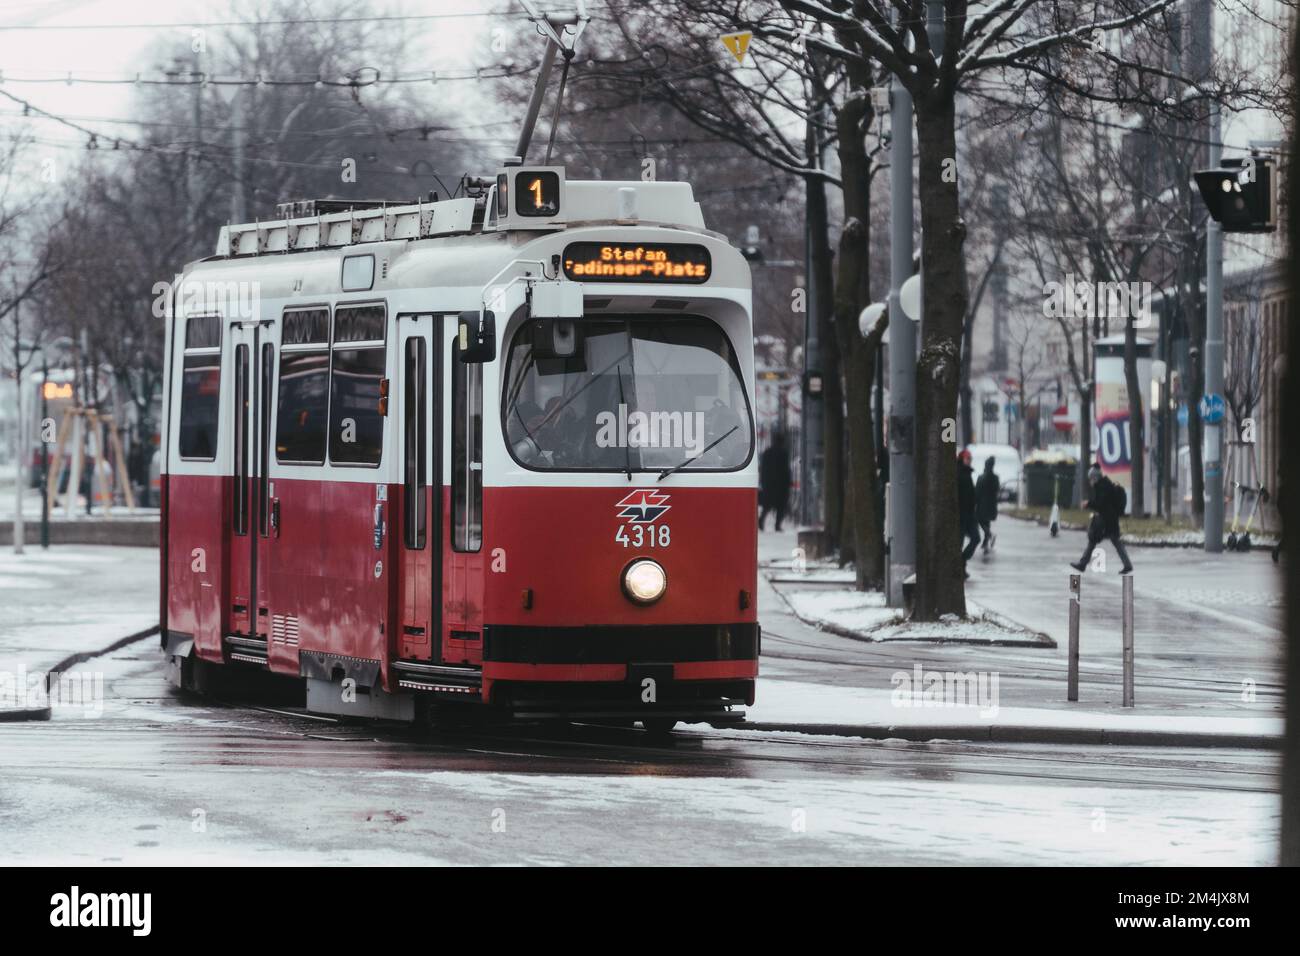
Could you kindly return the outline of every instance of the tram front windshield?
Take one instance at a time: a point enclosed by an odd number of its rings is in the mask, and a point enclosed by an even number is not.
[[[511,452],[523,466],[540,470],[644,471],[649,470],[737,470],[749,462],[754,437],[751,414],[735,352],[719,325],[703,317],[595,317],[572,323],[572,339],[562,350],[537,346],[537,322],[526,322],[514,335],[507,360],[504,424]]]

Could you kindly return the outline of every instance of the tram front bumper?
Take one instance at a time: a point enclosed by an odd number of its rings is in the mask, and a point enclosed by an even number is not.
[[[601,714],[609,716],[633,716],[652,710],[658,715],[687,717],[723,713],[730,707],[753,703],[761,639],[758,623],[632,627],[488,627],[484,629],[483,694],[485,701],[512,708],[516,713]]]

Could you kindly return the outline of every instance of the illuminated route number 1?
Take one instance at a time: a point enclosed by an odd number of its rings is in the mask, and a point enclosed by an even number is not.
[[[619,525],[614,539],[625,548],[632,547],[667,548],[671,542],[671,534],[669,525]]]
[[[560,180],[557,172],[538,172],[536,173],[520,173],[516,183],[524,188],[516,188],[516,213],[521,216],[532,217],[553,217],[560,213]]]

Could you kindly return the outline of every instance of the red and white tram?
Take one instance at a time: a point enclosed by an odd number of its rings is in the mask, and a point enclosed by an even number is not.
[[[186,266],[169,295],[162,491],[162,644],[174,682],[194,686],[213,666],[262,669],[305,679],[310,710],[408,720],[431,704],[479,702],[520,716],[636,720],[656,730],[683,719],[736,720],[753,700],[760,648],[756,608],[756,479],[750,274],[743,257],[705,223],[685,183],[567,181],[562,167],[512,167],[474,184],[467,197],[413,205],[290,204],[281,220],[223,228],[216,255]]]

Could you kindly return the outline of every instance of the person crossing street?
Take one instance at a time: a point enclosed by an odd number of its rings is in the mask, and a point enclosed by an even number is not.
[[[1084,504],[1094,513],[1089,525],[1087,541],[1081,560],[1070,564],[1074,569],[1081,572],[1086,570],[1094,550],[1103,539],[1110,541],[1122,563],[1120,574],[1132,573],[1133,567],[1121,538],[1120,517],[1126,509],[1127,497],[1125,490],[1104,475],[1095,463],[1089,470],[1090,497]]]
[[[975,516],[983,535],[982,550],[987,555],[994,547],[996,536],[991,529],[991,523],[997,519],[1000,482],[994,470],[995,458],[991,456],[985,460],[983,471],[975,485]]]
[[[973,555],[981,540],[976,515],[976,494],[971,464],[972,456],[970,450],[964,449],[958,454],[958,488],[959,524],[961,537],[968,542],[962,552],[964,576],[967,580],[971,576],[965,570],[965,565]]]

